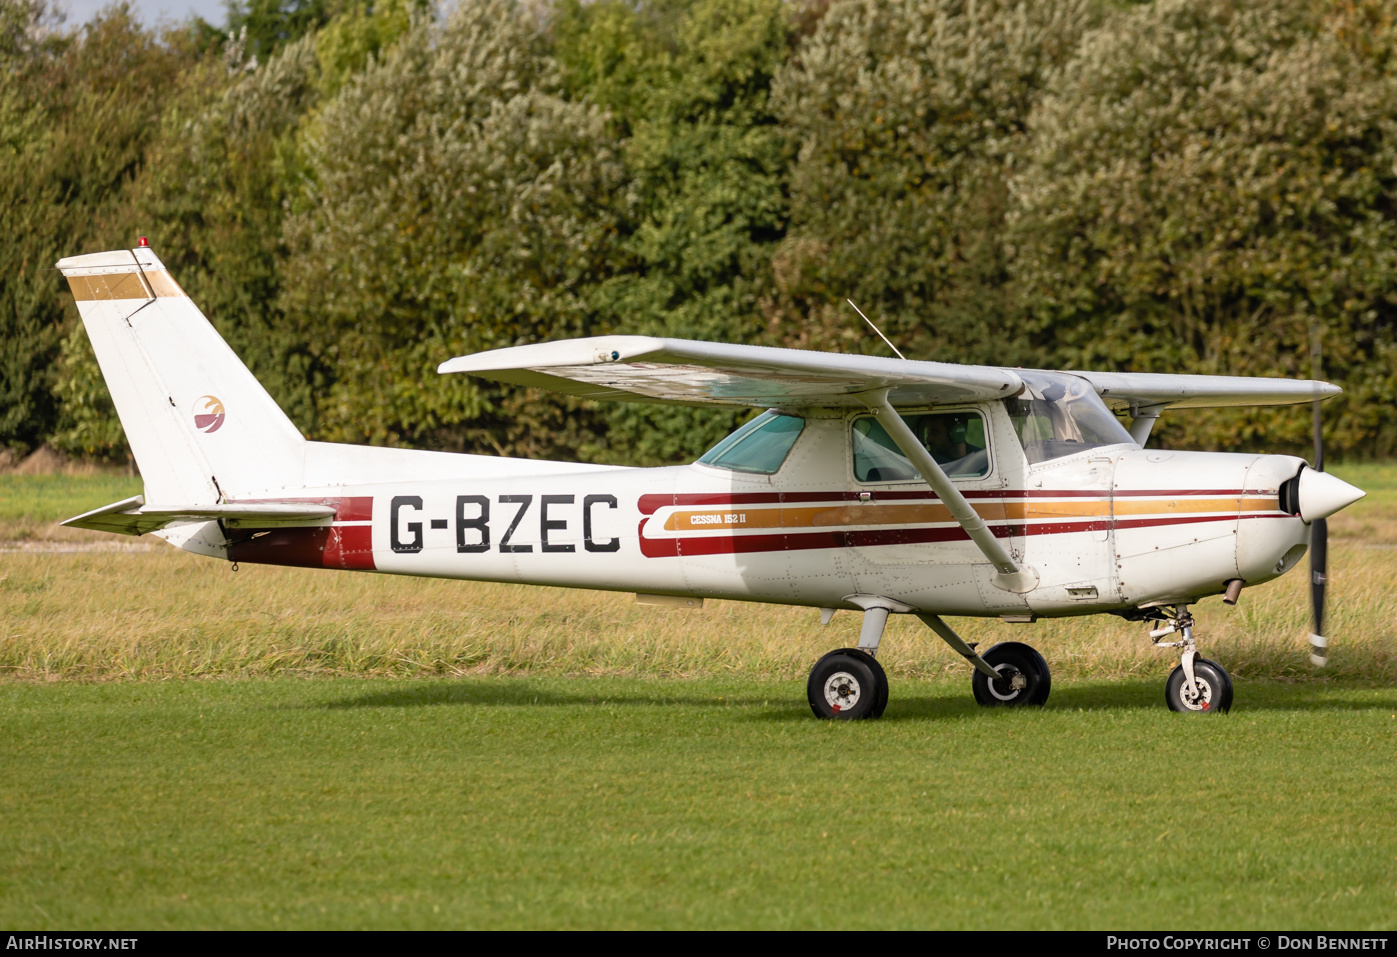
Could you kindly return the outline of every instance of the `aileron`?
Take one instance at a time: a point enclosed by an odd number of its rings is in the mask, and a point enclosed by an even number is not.
[[[1182,409],[1193,408],[1293,405],[1336,396],[1343,390],[1327,382],[1274,378],[1173,374],[1089,372],[1075,371],[1071,373],[1087,379],[1106,403],[1118,411],[1133,407]]]

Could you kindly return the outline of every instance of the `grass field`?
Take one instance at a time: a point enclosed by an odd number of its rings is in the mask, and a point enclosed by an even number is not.
[[[0,925],[11,927],[999,927],[1391,929],[1397,910],[1397,691],[1263,682],[1242,686],[1247,706],[1224,720],[1187,720],[1162,709],[1155,681],[1069,682],[1040,713],[981,712],[969,698],[967,680],[900,682],[885,720],[848,725],[814,722],[797,681],[473,677],[453,680],[197,681],[0,686],[3,824],[0,828]]]
[[[117,477],[0,478],[0,924],[12,927],[998,927],[1390,929],[1397,921],[1397,600],[1397,467],[1335,469],[1371,494],[1333,523],[1334,667],[1318,674],[1306,664],[1304,576],[1248,591],[1236,610],[1211,600],[1198,608],[1203,648],[1237,677],[1237,707],[1227,718],[1195,720],[1165,711],[1161,683],[1175,661],[1149,648],[1140,625],[1092,619],[1018,626],[956,621],[975,640],[1031,640],[1054,666],[1054,696],[1041,712],[984,712],[972,703],[967,669],[916,623],[895,618],[881,654],[894,685],[883,721],[837,726],[810,718],[802,678],[817,654],[852,640],[858,620],[844,613],[822,630],[813,611],[716,602],[697,613],[635,607],[626,596],[257,567],[239,571],[140,540],[137,551],[73,551],[131,542],[53,526],[53,520],[139,492],[139,482]]]

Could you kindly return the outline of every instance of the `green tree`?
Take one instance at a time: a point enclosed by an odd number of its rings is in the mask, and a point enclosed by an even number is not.
[[[339,0],[226,0],[228,39],[244,48],[254,62],[268,59],[284,46],[314,32],[329,21],[338,12]]]
[[[426,15],[430,6],[424,0],[377,0],[371,3],[349,5],[329,22],[315,37],[315,51],[320,70],[320,89],[323,95],[331,96],[353,75],[361,71],[372,57],[379,56],[410,28],[414,14]]]
[[[760,341],[766,332],[760,303],[770,285],[770,257],[785,229],[785,157],[775,115],[769,105],[771,80],[788,54],[792,35],[788,8],[779,0],[700,0],[684,5],[634,7],[615,1],[561,7],[555,27],[560,61],[572,95],[607,107],[614,128],[626,138],[624,152],[629,188],[618,214],[624,235],[611,275],[589,293],[602,327],[619,332],[744,342]],[[733,426],[735,417],[721,412],[624,405],[606,410],[609,448],[600,455],[643,463],[692,459]]]
[[[54,394],[55,360],[76,316],[54,263],[58,258],[132,242],[123,230],[122,191],[141,168],[146,147],[158,122],[161,98],[196,53],[175,33],[163,41],[140,27],[125,4],[108,8],[78,34],[54,35],[41,5],[0,1],[0,155],[0,230],[20,240],[7,243],[0,252],[0,444],[31,448],[56,429],[60,406]]]
[[[251,71],[246,63],[209,58],[186,74],[183,89],[167,103],[160,135],[152,146],[144,174],[128,189],[130,215],[192,298],[300,427],[312,433],[316,426],[316,393],[324,377],[301,333],[279,308],[285,253],[283,233],[286,206],[296,189],[300,168],[295,139],[302,123],[320,103],[318,67],[314,39],[307,36],[288,45]]]
[[[1085,39],[1033,114],[1031,143],[1015,185],[1016,274],[1042,349],[1063,364],[1147,371],[1308,376],[1310,329],[1324,329],[1325,374],[1349,390],[1343,401],[1327,404],[1334,448],[1390,455],[1397,437],[1387,412],[1397,391],[1393,327],[1397,309],[1397,89],[1394,82],[1391,5],[1275,0],[1239,5],[1222,0],[1161,0],[1120,14]],[[1181,444],[1231,448],[1306,444],[1308,416],[1247,409],[1237,413],[1165,417],[1166,437]]]
[[[769,306],[775,336],[793,346],[888,354],[844,300],[851,297],[910,357],[962,362],[1021,363],[1036,353],[1019,331],[1016,301],[1005,280],[1012,249],[1003,242],[1013,159],[1028,148],[1027,119],[1049,73],[1072,54],[1081,35],[1097,21],[1097,5],[1087,0],[1045,3],[1016,0],[836,0],[777,80],[774,99],[794,156],[790,177],[791,227],[774,261],[776,291]]]
[[[300,130],[331,92],[395,41],[409,25],[411,11],[405,2],[390,0],[373,6],[350,4],[320,32],[288,43],[260,63],[237,42],[188,66],[165,96],[159,130],[148,147],[147,160],[126,191],[124,214],[130,235],[148,235],[160,256],[226,339],[302,429],[314,435],[317,428],[317,397],[334,374],[319,362],[305,331],[280,308],[286,252],[283,236],[286,209],[297,197],[306,175],[299,143]],[[124,448],[124,440],[94,358],[80,326],[65,340],[59,362],[60,423],[50,441],[77,455]]]
[[[597,280],[609,258],[616,229],[606,213],[622,179],[614,141],[599,110],[563,99],[545,35],[528,11],[507,0],[480,0],[461,4],[443,25],[421,17],[389,52],[346,83],[306,130],[304,144],[309,173],[302,207],[287,224],[290,251],[282,301],[334,378],[319,398],[321,433],[333,439],[567,455],[591,439],[584,417],[562,415],[563,407],[434,372],[439,361],[457,354],[546,338],[588,334],[594,327],[582,292]]]

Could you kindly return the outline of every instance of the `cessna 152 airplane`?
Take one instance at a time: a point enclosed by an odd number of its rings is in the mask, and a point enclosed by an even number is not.
[[[138,248],[66,258],[56,265],[66,275],[143,478],[146,493],[70,519],[64,524],[131,535],[154,534],[185,550],[222,560],[637,592],[641,600],[696,604],[706,597],[812,606],[826,623],[838,608],[863,614],[858,647],[834,650],[813,665],[807,695],[815,715],[835,719],[877,718],[888,701],[888,681],[875,656],[889,614],[915,614],[973,666],[972,692],[982,706],[1042,705],[1050,693],[1050,671],[1042,656],[1024,642],[1002,642],[980,653],[949,628],[942,615],[996,617],[1012,623],[1102,612],[1157,624],[1150,638],[1182,655],[1165,685],[1168,707],[1185,713],[1224,712],[1233,690],[1223,666],[1198,656],[1189,606],[1212,594],[1234,603],[1242,587],[1272,580],[1296,566],[1312,540],[1322,553],[1324,519],[1365,493],[1293,456],[1148,450],[1142,445],[1164,410],[1316,402],[1341,390],[1323,382],[1256,378],[1024,370],[620,335],[524,345],[449,359],[437,371],[551,389],[587,398],[766,409],[690,465],[655,468],[609,467],[307,442],[142,241]],[[1314,659],[1323,664],[1321,555],[1316,565]]]

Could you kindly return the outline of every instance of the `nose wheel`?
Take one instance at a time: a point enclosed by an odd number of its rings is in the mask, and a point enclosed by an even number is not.
[[[1228,673],[1217,662],[1195,656],[1193,660],[1193,684],[1189,685],[1183,664],[1175,666],[1166,683],[1166,702],[1171,711],[1187,713],[1226,713],[1231,707],[1233,695],[1233,687]]]
[[[1216,662],[1197,656],[1193,628],[1194,621],[1184,606],[1174,606],[1161,616],[1162,626],[1150,632],[1150,638],[1158,648],[1181,648],[1181,662],[1171,673],[1166,683],[1165,696],[1170,711],[1194,714],[1225,713],[1230,709],[1233,699],[1233,688],[1229,675],[1221,665]],[[1160,640],[1176,633],[1182,635],[1178,641],[1166,642]]]
[[[831,720],[854,720],[878,718],[884,713],[888,699],[888,682],[885,672],[873,656],[857,649],[847,648],[829,653],[819,660],[812,669],[807,684],[807,696],[812,711],[818,717]]]

